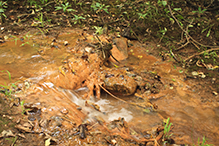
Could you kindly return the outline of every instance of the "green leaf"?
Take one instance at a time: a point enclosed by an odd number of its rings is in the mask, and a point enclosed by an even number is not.
[[[165,6],[167,5],[167,1],[162,1],[162,5]]]
[[[11,75],[9,71],[8,70],[4,70],[0,72],[7,72],[8,74],[9,79],[11,82]]]
[[[23,99],[20,103],[21,106],[23,106],[25,101]]]
[[[72,11],[76,11],[73,9],[67,9],[68,12]]]
[[[63,8],[58,6],[54,8],[56,8],[55,12],[56,11],[61,10]]]
[[[175,8],[172,10],[178,11],[182,11],[182,9],[180,8]]]
[[[211,30],[210,28],[206,36],[207,37],[211,36],[210,35]]]

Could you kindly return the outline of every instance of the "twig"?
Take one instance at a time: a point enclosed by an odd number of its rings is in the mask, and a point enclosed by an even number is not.
[[[133,33],[140,43],[142,43],[140,39],[138,37],[136,33],[131,29]]]
[[[176,60],[174,61],[180,62],[176,57],[172,51],[173,50],[168,51],[170,52],[171,56],[174,56],[172,57]]]
[[[180,28],[192,41],[197,44],[204,47],[218,48],[219,48],[219,46],[210,46],[202,44],[197,41],[191,37],[187,31],[183,29],[176,18],[173,14],[171,9],[169,5],[168,6],[168,7],[170,11],[171,16],[172,16],[177,23]]]
[[[207,53],[211,51],[219,50],[219,48],[215,48],[207,50],[206,50],[199,53],[197,53],[189,57],[184,60],[185,62],[196,56],[200,55],[204,53]]]
[[[174,50],[175,51],[177,51],[181,49],[190,43],[188,40],[185,44]]]
[[[186,38],[187,42],[183,45],[175,50],[176,51],[177,51],[184,47],[188,44],[190,43],[188,36],[186,34]],[[187,33],[188,31],[189,26],[190,24],[191,25],[194,19],[189,23],[189,25],[187,25],[186,30]],[[184,33],[182,31],[181,38],[182,39]]]
[[[100,84],[98,85],[106,92],[114,98],[123,102],[128,103],[128,102],[117,97],[111,93]]]

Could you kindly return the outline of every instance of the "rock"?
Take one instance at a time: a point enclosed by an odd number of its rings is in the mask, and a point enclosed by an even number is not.
[[[113,45],[113,47],[111,51],[114,58],[115,58],[119,61],[120,61],[124,60],[128,58],[128,54],[127,50],[128,52],[128,48],[127,39],[125,38],[115,38],[113,41],[113,43],[116,45]],[[111,61],[114,62],[116,61],[111,57]]]
[[[115,94],[120,95],[126,96],[134,94],[135,90],[136,90],[137,84],[132,78],[124,74],[124,71],[116,69],[108,71],[107,72],[106,70],[104,82],[105,86],[106,89]]]

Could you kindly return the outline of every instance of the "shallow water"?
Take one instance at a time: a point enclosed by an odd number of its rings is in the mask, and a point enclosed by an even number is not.
[[[174,126],[173,131],[174,135],[173,136],[177,143],[188,144],[196,143],[198,138],[207,137],[207,141],[216,145],[219,145],[219,108],[218,103],[204,103],[200,101],[200,97],[206,97],[207,95],[200,95],[200,90],[193,90],[194,83],[185,79],[184,73],[180,73],[181,68],[173,66],[171,62],[163,61],[152,56],[148,55],[147,48],[153,46],[143,46],[137,42],[132,42],[133,46],[129,48],[129,58],[121,63],[121,65],[130,67],[139,72],[143,71],[154,72],[160,76],[163,84],[163,88],[158,94],[150,94],[147,98],[158,105],[158,110],[155,112],[145,113],[141,109],[115,99],[103,91],[100,100],[90,100],[94,103],[100,106],[101,113],[85,106],[84,107],[85,101],[79,96],[83,96],[86,93],[88,89],[84,87],[74,91],[67,89],[62,89],[55,86],[50,80],[53,74],[57,72],[59,67],[69,54],[69,49],[74,48],[81,32],[80,30],[73,30],[66,34],[61,34],[57,40],[57,47],[50,46],[54,38],[37,35],[33,33],[28,40],[19,40],[15,43],[14,38],[9,38],[6,43],[0,44],[0,70],[7,70],[12,74],[12,79],[10,82],[6,72],[0,73],[0,84],[5,84],[21,81],[28,80],[32,83],[32,87],[20,97],[27,102],[40,104],[43,108],[42,111],[48,115],[54,115],[60,112],[60,110],[66,109],[70,117],[75,120],[76,123],[95,117],[102,117],[107,123],[120,117],[124,117],[131,127],[138,129],[149,129],[162,123],[162,120],[169,117]],[[117,96],[124,100],[129,101],[138,100],[133,96],[125,97]],[[76,112],[75,103],[78,107],[82,107],[82,113]],[[69,45],[64,47],[63,43],[64,41],[68,41]],[[30,43],[21,46],[21,45],[26,42]]]

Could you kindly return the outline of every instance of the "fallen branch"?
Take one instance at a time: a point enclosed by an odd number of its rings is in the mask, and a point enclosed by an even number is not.
[[[207,53],[211,51],[219,50],[219,48],[214,48],[212,49],[206,50],[199,53],[197,53],[189,57],[184,60],[185,62],[196,56],[206,53]]]
[[[179,23],[179,22],[173,14],[171,9],[169,5],[168,6],[168,7],[170,11],[171,16],[172,16],[177,23],[180,28],[189,38],[190,39],[193,41],[193,45],[194,43],[197,48],[197,44],[204,47],[217,48],[219,48],[219,46],[213,46],[205,45],[200,43],[194,39],[189,35],[188,31],[184,30]],[[198,48],[199,50],[199,47]]]

